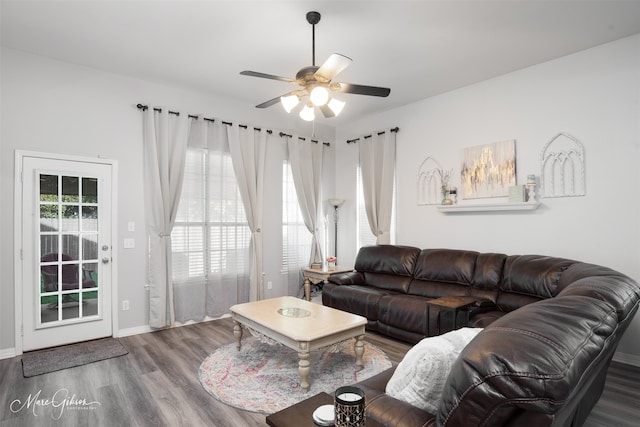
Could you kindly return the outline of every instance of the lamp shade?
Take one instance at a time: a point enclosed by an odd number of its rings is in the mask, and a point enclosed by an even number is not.
[[[342,199],[328,199],[328,203],[332,206],[336,208],[340,206],[345,201]]]
[[[300,112],[299,114],[300,118],[301,118],[306,121],[312,121],[315,119],[315,115],[314,110],[312,105],[306,104]]]
[[[287,113],[290,113],[292,110],[300,101],[299,97],[296,95],[290,95],[288,96],[281,96],[280,99],[281,103],[283,107]]]
[[[334,98],[333,98],[328,102],[328,106],[335,115],[336,116],[338,116],[344,107],[345,106],[345,102],[344,101],[340,101]]]

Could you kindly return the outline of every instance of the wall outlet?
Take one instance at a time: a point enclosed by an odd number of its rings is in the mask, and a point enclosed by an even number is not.
[[[128,311],[129,309],[129,300],[123,300],[122,303],[122,311]]]
[[[123,247],[127,249],[130,249],[135,248],[135,239],[131,238],[125,238],[123,242]]]
[[[273,285],[272,281],[267,281],[267,289],[269,290],[273,289]]]

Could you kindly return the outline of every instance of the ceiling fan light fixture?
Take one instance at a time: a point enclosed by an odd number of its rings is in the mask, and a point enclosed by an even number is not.
[[[325,105],[329,100],[329,93],[327,89],[323,86],[316,86],[311,90],[310,95],[310,99],[313,104],[314,105],[319,107]]]
[[[315,114],[313,106],[309,104],[308,104],[303,107],[299,114],[300,118],[306,121],[313,121],[315,118]]]
[[[345,105],[345,102],[343,101],[338,100],[332,97],[328,103],[328,106],[334,114],[337,117],[343,109]]]
[[[280,99],[282,105],[286,112],[289,113],[297,106],[300,101],[300,99],[298,95],[292,94],[294,95],[285,96],[281,96]]]

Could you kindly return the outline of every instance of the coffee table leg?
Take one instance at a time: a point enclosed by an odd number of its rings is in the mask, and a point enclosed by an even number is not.
[[[299,372],[301,379],[301,387],[303,392],[307,392],[309,389],[309,381],[308,383],[310,371],[309,352],[307,351],[301,351],[298,353],[299,359]]]
[[[364,366],[363,358],[364,350],[364,343],[363,341],[364,335],[363,335],[356,337],[355,348],[356,360],[356,364],[359,368]]]
[[[236,340],[236,347],[238,351],[241,349],[241,340],[243,335],[242,324],[234,320],[234,326],[233,330],[234,336]]]

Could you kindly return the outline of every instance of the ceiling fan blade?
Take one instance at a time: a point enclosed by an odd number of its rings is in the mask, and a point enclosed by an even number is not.
[[[256,105],[256,108],[267,108],[280,102],[280,96],[279,95],[278,97],[271,99],[260,104]]]
[[[368,86],[346,83],[339,83],[334,87],[333,82],[331,85],[331,89],[337,92],[366,95],[372,96],[387,97],[390,93],[390,89],[382,87]]]
[[[325,118],[330,118],[335,117],[335,113],[329,108],[327,104],[326,104],[319,107],[323,114]]]
[[[290,78],[274,75],[263,73],[252,71],[251,71],[246,70],[239,73],[242,75],[256,77],[275,80],[287,82],[291,83],[295,83],[296,81]]]
[[[323,82],[328,82],[332,80],[337,74],[344,70],[347,66],[351,64],[352,59],[340,54],[333,53],[322,65],[314,74],[316,80]]]

